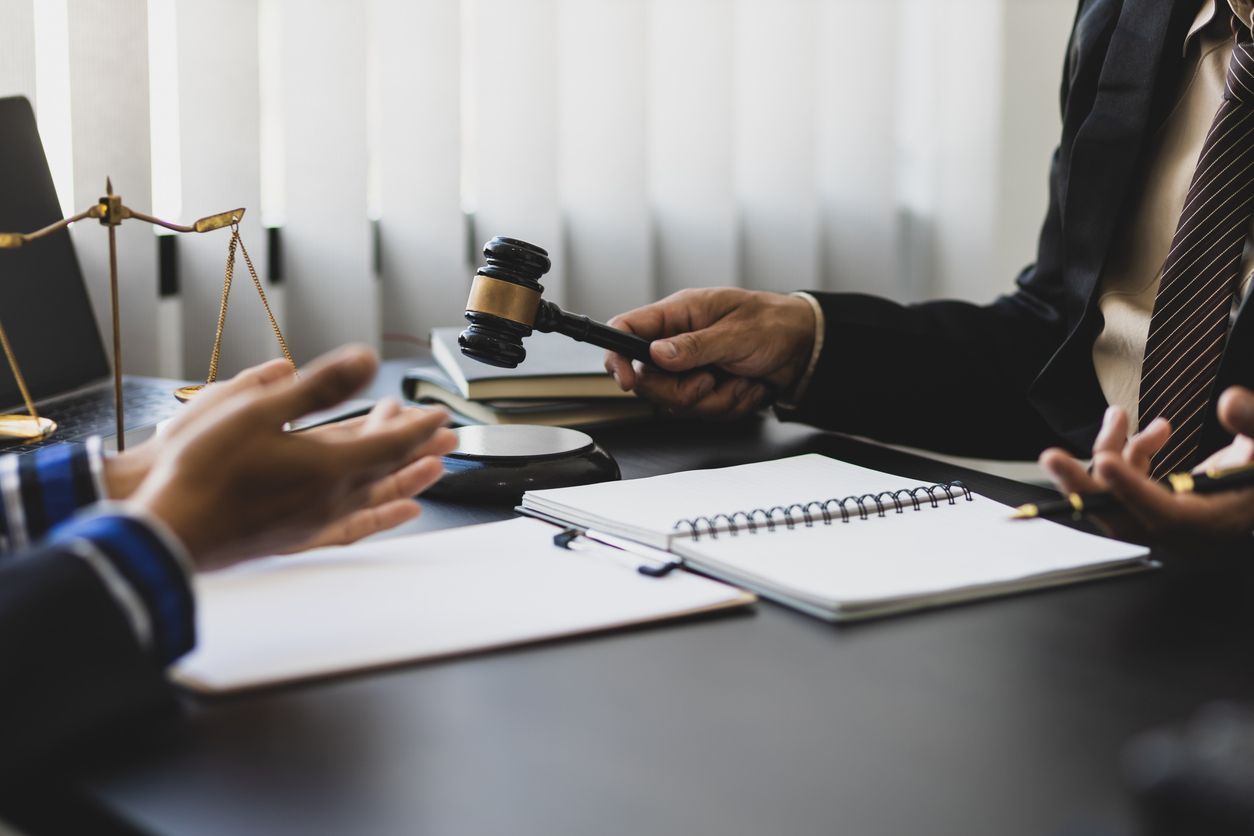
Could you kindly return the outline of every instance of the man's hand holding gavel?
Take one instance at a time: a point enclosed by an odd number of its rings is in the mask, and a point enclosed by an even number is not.
[[[676,414],[701,417],[737,418],[759,407],[770,391],[787,396],[799,382],[809,360],[814,343],[816,326],[814,310],[806,299],[781,294],[732,288],[683,290],[664,299],[613,318],[608,324],[651,341],[650,356],[656,367],[628,360],[615,352],[607,352],[605,366],[621,387],[659,404]],[[706,366],[720,369],[729,374],[718,379]]]
[[[607,349],[606,368],[625,391],[633,391],[674,413],[700,417],[736,418],[755,409],[769,397],[791,398],[808,365],[816,337],[816,310],[807,299],[774,293],[728,288],[687,290],[616,317],[606,325],[566,311],[541,297],[545,288],[538,282],[552,265],[545,249],[519,239],[496,236],[483,247],[486,263],[476,272],[465,312],[470,324],[458,339],[463,354],[485,363],[513,369],[527,357],[522,340],[534,331],[554,332]]]

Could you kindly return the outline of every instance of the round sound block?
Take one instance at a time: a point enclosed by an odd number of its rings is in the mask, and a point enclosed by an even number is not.
[[[440,500],[486,504],[517,504],[525,491],[586,484],[620,479],[621,475],[617,462],[585,433],[566,428],[528,425],[489,425],[456,428],[459,444],[455,451],[444,457],[445,475],[423,495]]]

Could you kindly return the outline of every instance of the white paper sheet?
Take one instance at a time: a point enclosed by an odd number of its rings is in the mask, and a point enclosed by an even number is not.
[[[196,578],[198,645],[174,670],[174,680],[197,691],[216,692],[255,687],[354,670],[454,655],[623,626],[749,603],[754,597],[719,583],[681,572],[658,580],[637,573],[632,558],[592,546],[572,552],[552,545],[555,527],[533,520],[514,520],[262,560]]]

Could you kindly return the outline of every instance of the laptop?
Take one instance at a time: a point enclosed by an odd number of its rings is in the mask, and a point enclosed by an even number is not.
[[[116,430],[111,367],[67,229],[17,249],[0,251],[0,317],[39,414],[56,420],[57,430],[45,439],[27,443],[0,439],[0,453],[26,453],[47,445],[99,435],[115,442]],[[0,159],[0,232],[31,232],[63,218],[30,102],[21,96],[0,99],[0,136],[4,137]],[[133,444],[150,434],[158,423],[174,414],[180,406],[171,393],[180,381],[128,376],[123,378],[125,431],[128,443]],[[16,380],[0,355],[0,413],[27,414]]]

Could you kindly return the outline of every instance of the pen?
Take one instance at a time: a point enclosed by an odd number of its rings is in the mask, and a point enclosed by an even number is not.
[[[1254,486],[1254,463],[1226,469],[1212,469],[1202,473],[1177,473],[1166,476],[1165,484],[1173,493],[1180,494],[1194,493],[1203,494]],[[1105,492],[1084,494],[1072,493],[1061,499],[1021,505],[1012,514],[1012,519],[1046,518],[1082,514],[1117,508],[1119,504],[1113,494]]]

